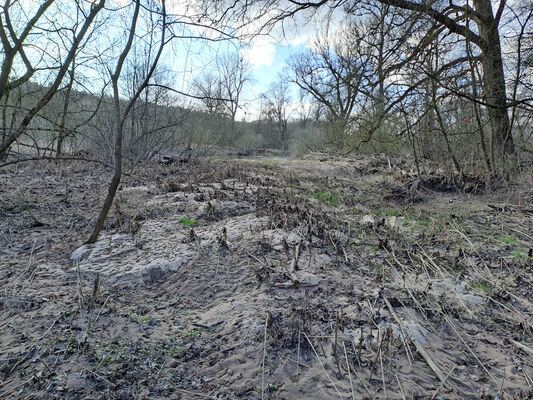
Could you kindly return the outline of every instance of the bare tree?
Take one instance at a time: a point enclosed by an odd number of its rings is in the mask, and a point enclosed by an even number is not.
[[[425,20],[431,22],[433,31],[419,47],[422,53],[424,46],[430,44],[432,38],[442,35],[453,37],[464,45],[468,41],[475,47],[482,70],[483,90],[476,99],[471,99],[486,107],[489,121],[497,168],[499,174],[510,168],[508,161],[514,160],[515,148],[511,128],[511,121],[509,117],[509,104],[500,33],[502,17],[510,8],[506,0],[499,0],[494,9],[492,0],[473,0],[469,3],[436,0],[438,1],[423,2],[412,0],[375,0],[396,9],[407,10],[413,20]],[[297,13],[312,13],[323,8],[331,10],[342,6],[352,14],[359,13],[365,0],[318,0],[312,1],[290,0],[256,0],[246,3],[241,7],[233,7],[231,17],[239,21],[243,21],[261,18],[265,22],[264,27],[269,28],[292,17]],[[208,8],[210,16],[217,20],[228,17],[227,2],[206,2],[202,3]],[[471,93],[460,93],[468,98]],[[458,58],[465,58],[464,53]]]
[[[332,39],[325,35],[314,42],[314,50],[308,50],[293,58],[290,63],[293,73],[291,80],[315,102],[323,106],[325,113],[325,119],[329,122],[330,131],[329,135],[332,142],[339,149],[345,147],[345,140],[349,133],[351,120],[358,101],[364,96],[362,90],[367,74],[367,63],[365,59],[361,58],[354,47],[348,45],[341,39],[341,35],[337,35]]]
[[[280,146],[283,150],[287,150],[288,144],[288,139],[287,135],[288,131],[288,125],[289,113],[288,108],[290,104],[289,83],[286,79],[280,78],[278,80],[270,84],[268,91],[262,94],[264,111],[262,112],[266,114],[268,120],[274,122],[276,129],[278,146]]]
[[[202,104],[205,111],[210,115],[217,115],[222,113],[223,106],[222,83],[218,76],[217,76],[212,72],[208,72],[203,74],[193,82],[193,92],[199,99]]]
[[[0,35],[4,48],[4,57],[0,79],[0,98],[8,90],[27,81],[32,76],[34,69],[24,50],[23,43],[44,13],[54,1],[48,1],[41,7],[37,13],[25,26],[21,35],[17,36],[15,32],[15,28],[11,25],[9,11],[10,1],[2,10],[6,22],[7,30],[12,37],[8,37],[4,25],[0,24]],[[47,105],[57,92],[79,49],[83,44],[99,12],[104,8],[105,0],[101,0],[91,4],[89,11],[82,13],[85,17],[72,42],[64,59],[60,61],[55,68],[57,72],[51,84],[42,96],[38,98],[34,105],[26,111],[24,116],[20,123],[4,136],[4,139],[0,145],[0,158],[5,157],[8,149],[23,133],[40,110]],[[9,78],[11,74],[14,60],[18,53],[27,67],[27,72],[20,78],[10,84]],[[76,7],[83,7],[82,3],[76,3]],[[12,40],[16,45],[11,45]]]
[[[3,57],[2,66],[0,72],[0,100],[6,92],[15,88],[26,82],[33,76],[35,69],[26,52],[25,42],[34,30],[38,22],[54,2],[56,0],[48,0],[42,3],[33,16],[29,18],[19,34],[17,34],[16,29],[12,21],[12,11],[18,5],[10,0],[7,0],[1,8],[0,17],[0,39],[3,49]],[[21,58],[24,64],[26,70],[24,74],[11,80],[10,79],[14,71],[13,65],[17,56]],[[19,15],[23,10],[18,10]]]
[[[92,232],[86,243],[95,243],[103,227],[122,177],[122,150],[124,127],[129,113],[139,97],[147,87],[152,77],[157,66],[164,48],[167,42],[167,28],[168,30],[165,4],[164,0],[162,3],[162,8],[156,11],[148,9],[149,12],[157,12],[161,17],[161,30],[158,47],[153,59],[151,60],[150,67],[144,78],[135,91],[133,95],[123,108],[121,102],[119,83],[124,65],[129,54],[134,44],[134,40],[137,33],[138,21],[141,8],[141,0],[135,0],[135,7],[128,32],[127,40],[119,57],[111,75],[111,80],[113,91],[113,108],[115,141],[114,146],[114,173],[109,186],[107,195]]]
[[[244,88],[249,82],[251,78],[250,71],[246,62],[240,53],[227,53],[217,57],[216,62],[219,78],[221,92],[221,96],[224,100],[223,103],[223,112],[230,120],[230,125],[228,130],[224,134],[224,143],[227,147],[234,140],[236,123],[236,115],[238,111],[242,106],[242,96]]]

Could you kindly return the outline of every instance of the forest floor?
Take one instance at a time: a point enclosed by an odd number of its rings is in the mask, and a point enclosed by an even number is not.
[[[107,190],[111,170],[77,161],[59,165],[46,162],[18,164],[0,170],[0,399],[511,399],[533,399],[533,181],[506,184],[488,193],[474,181],[459,189],[436,178],[421,186],[405,161],[376,157],[335,160],[315,158],[300,160],[260,160],[216,161],[178,165],[129,166],[104,230],[97,244],[84,245]]]

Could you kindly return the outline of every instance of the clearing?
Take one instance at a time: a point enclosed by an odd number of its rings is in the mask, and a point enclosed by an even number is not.
[[[73,162],[58,166],[47,162],[16,165],[0,170],[0,399],[468,399],[520,399],[533,397],[533,303],[533,184],[511,184],[486,194],[474,181],[460,190],[437,179],[422,187],[404,161],[373,156],[347,160],[326,159],[213,161],[172,165],[129,166],[104,231],[96,245],[84,245],[107,189],[110,171],[104,167]]]

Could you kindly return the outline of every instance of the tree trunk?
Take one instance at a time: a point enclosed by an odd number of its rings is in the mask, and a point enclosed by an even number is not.
[[[113,111],[115,127],[114,162],[114,173],[108,189],[108,193],[98,217],[94,228],[89,238],[85,243],[90,244],[95,243],[100,233],[103,228],[108,214],[111,207],[122,176],[122,153],[123,131],[124,125],[128,112],[136,98],[131,99],[124,113],[121,113],[120,101],[119,82],[120,77],[123,66],[133,44],[140,7],[140,0],[137,0],[128,37],[128,41],[120,55],[114,72],[111,76],[113,91]]]
[[[484,94],[491,126],[492,138],[492,152],[493,162],[503,167],[506,156],[513,154],[515,150],[507,108],[506,88],[501,48],[498,27],[498,21],[494,18],[491,2],[490,0],[474,0],[474,5],[476,10],[484,20],[477,22],[480,36],[486,44],[485,48],[482,48],[481,63],[483,70],[483,77],[485,90]]]
[[[86,243],[90,244],[95,243],[103,227],[108,214],[111,207],[121,180],[122,172],[122,144],[123,126],[119,123],[116,128],[115,148],[114,157],[114,173],[108,189],[108,193],[105,200],[93,230],[89,238]]]
[[[56,154],[56,159],[59,159],[61,157],[63,150],[63,142],[67,135],[68,131],[66,127],[66,122],[72,89],[73,88],[75,68],[75,59],[72,62],[72,69],[71,67],[69,82],[67,87],[63,104],[63,109],[61,117],[57,141]]]

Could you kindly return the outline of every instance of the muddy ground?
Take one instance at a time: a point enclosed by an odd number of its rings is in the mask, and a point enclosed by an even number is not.
[[[178,165],[129,166],[101,239],[95,245],[84,245],[104,196],[111,171],[104,166],[73,162],[61,165],[47,162],[15,165],[0,170],[0,399],[529,399],[533,397],[533,284],[533,182],[527,178],[494,187],[489,194],[475,179],[460,188],[436,178],[421,186],[407,161],[373,157],[335,161],[317,157],[304,160],[216,161]]]

